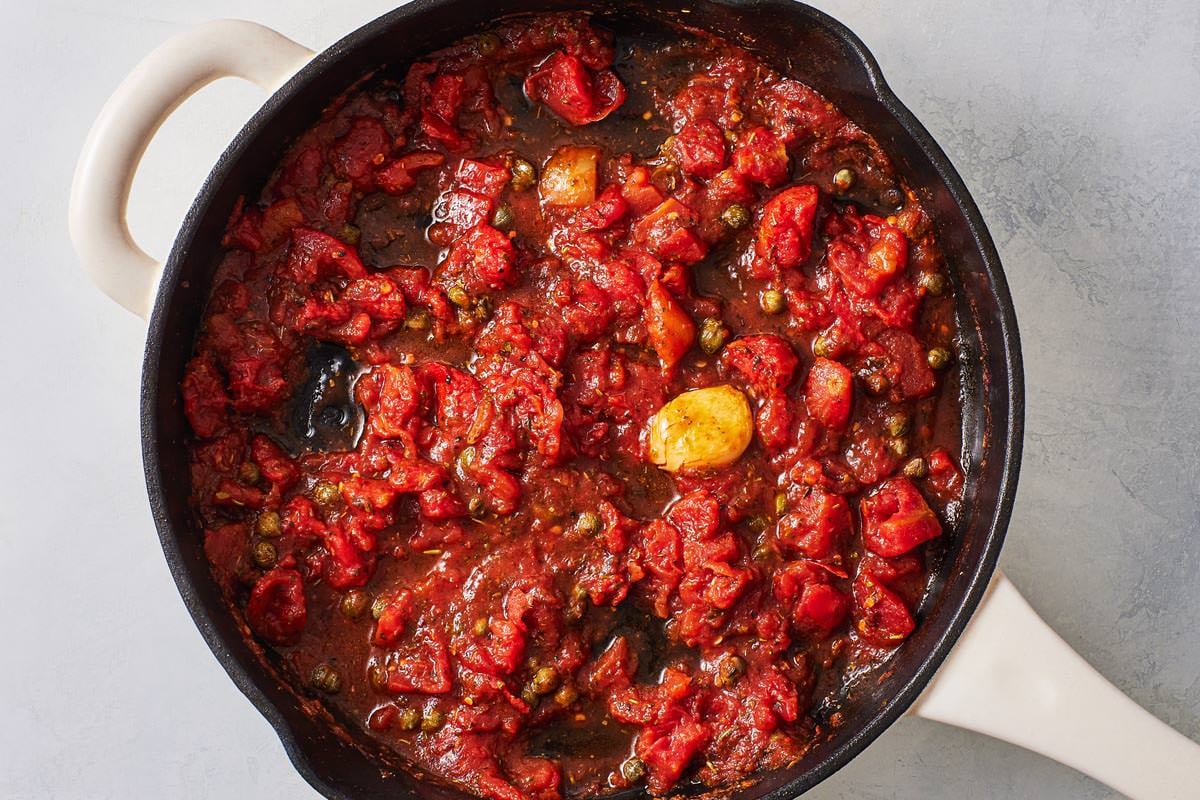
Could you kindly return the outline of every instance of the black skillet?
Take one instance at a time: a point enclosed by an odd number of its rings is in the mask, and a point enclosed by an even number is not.
[[[789,0],[711,0],[627,3],[544,0],[418,0],[369,23],[310,60],[274,94],[232,142],[205,183],[180,229],[153,299],[141,389],[144,464],[151,505],[169,567],[197,627],[231,678],[276,729],[292,762],[307,781],[328,798],[461,797],[461,793],[386,767],[371,747],[322,717],[308,714],[302,699],[280,683],[227,611],[209,570],[188,505],[187,427],[178,390],[218,258],[222,231],[238,195],[255,195],[293,135],[309,126],[328,102],[364,74],[385,64],[401,69],[407,61],[489,25],[500,15],[531,11],[586,9],[617,32],[672,20],[711,31],[745,47],[780,70],[813,86],[876,138],[934,217],[957,295],[961,342],[964,461],[968,476],[964,502],[948,550],[920,609],[920,626],[883,670],[860,681],[842,704],[843,723],[803,760],[735,793],[738,800],[793,798],[826,778],[861,752],[915,701],[952,648],[984,594],[996,564],[1013,503],[1021,450],[1024,403],[1020,348],[1014,311],[997,253],[973,200],[942,150],[886,85],[876,62],[856,36],[828,15]],[[125,235],[106,240],[87,224],[86,200],[105,191],[107,178],[119,204],[115,222],[122,227],[127,184],[117,185],[116,173],[96,178],[92,150],[124,147],[130,176],[144,142],[175,104],[165,102],[130,134],[106,107],[81,160],[72,199],[72,231],[82,259],[105,290],[132,310],[144,312],[149,292],[139,293],[138,281],[157,267]],[[177,100],[220,74],[240,74],[270,86],[273,71],[307,54],[292,42],[262,39],[247,23],[225,22],[150,56],[165,70],[172,60],[191,58],[191,83],[179,82]],[[114,277],[112,271],[122,245],[130,273]]]

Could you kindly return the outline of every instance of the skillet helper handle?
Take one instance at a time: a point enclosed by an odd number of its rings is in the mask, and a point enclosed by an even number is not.
[[[1195,798],[1200,777],[1200,746],[1170,728],[1109,683],[1048,627],[1002,573],[998,573],[978,611],[935,678],[911,709],[915,715],[983,733],[1044,755],[1083,772],[1135,800],[1165,800]]]
[[[143,318],[148,317],[163,264],[142,250],[131,236],[126,219],[128,197],[135,172],[148,145],[163,122],[185,100],[207,84],[222,77],[241,77],[272,93],[314,56],[312,51],[269,28],[243,20],[221,20],[205,23],[175,36],[154,50],[128,75],[105,104],[88,135],[76,167],[69,202],[69,230],[76,253],[94,283],[119,304]]]

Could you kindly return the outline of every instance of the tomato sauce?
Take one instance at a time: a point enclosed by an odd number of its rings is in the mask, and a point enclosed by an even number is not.
[[[800,759],[837,722],[836,701],[853,675],[887,658],[915,628],[937,547],[962,492],[953,300],[931,221],[875,141],[808,86],[774,71],[740,48],[696,30],[614,37],[581,15],[544,15],[511,20],[406,67],[365,77],[294,141],[260,195],[238,203],[181,395],[191,428],[192,501],[212,569],[230,604],[291,683],[424,774],[499,800],[597,795],[643,784],[656,795],[693,781],[717,790]],[[719,461],[688,461],[725,441],[668,442],[684,455],[652,464],[647,431],[677,396],[717,386],[728,408],[748,408],[742,440]]]

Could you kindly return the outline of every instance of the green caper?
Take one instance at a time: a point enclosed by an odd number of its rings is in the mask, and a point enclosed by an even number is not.
[[[537,183],[537,172],[532,163],[522,158],[514,156],[509,159],[509,167],[512,187],[515,191],[522,192],[531,188]]]
[[[834,348],[833,344],[827,337],[822,334],[818,334],[814,339],[812,345],[812,351],[815,356],[823,358],[830,358],[834,352]]]
[[[447,296],[453,304],[461,308],[468,308],[471,304],[471,299],[465,288],[458,284],[454,284],[447,289]]]
[[[937,370],[945,368],[949,363],[951,359],[951,352],[945,348],[940,347],[936,347],[929,350],[927,357],[927,361],[930,367]]]
[[[370,607],[372,618],[376,620],[380,619],[386,610],[389,604],[389,600],[386,596],[380,595],[375,598]]]
[[[515,214],[511,206],[507,204],[501,204],[496,209],[492,216],[491,222],[492,226],[500,230],[505,231],[511,230],[515,227],[516,219]]]
[[[603,527],[603,521],[597,514],[590,512],[581,512],[576,522],[576,530],[580,533],[586,536],[593,536],[599,533]]]
[[[539,700],[539,695],[535,692],[531,686],[527,686],[522,690],[521,697],[523,701],[530,706],[535,706]]]
[[[881,395],[887,392],[891,387],[890,381],[885,375],[880,372],[871,372],[863,379],[868,392],[874,395]]]
[[[421,724],[421,714],[416,708],[406,707],[400,713],[398,719],[398,724],[401,729],[405,731],[413,731]]]
[[[735,655],[729,655],[718,662],[714,683],[719,688],[729,688],[735,685],[746,671],[746,662],[741,658]]]
[[[360,242],[361,236],[361,229],[351,224],[347,223],[341,229],[337,238],[346,243],[352,245],[356,245]]]
[[[899,437],[904,435],[908,432],[910,423],[907,415],[903,413],[898,412],[889,415],[884,419],[886,429],[889,435],[893,437]]]
[[[786,308],[785,296],[780,290],[765,290],[760,296],[760,305],[763,311],[772,315],[781,313]]]
[[[327,663],[321,663],[314,668],[310,676],[310,681],[313,686],[323,692],[330,694],[335,694],[339,692],[341,688],[342,680],[338,671]]]
[[[277,512],[268,510],[260,513],[255,522],[255,530],[260,536],[269,537],[276,537],[282,534],[282,521],[281,517]]]
[[[475,620],[473,627],[473,631],[476,636],[483,636],[489,631],[489,623],[487,617],[480,617]]]
[[[730,205],[722,212],[721,217],[722,222],[728,227],[735,230],[743,228],[750,223],[751,217],[749,210],[743,205],[734,203]]]
[[[255,564],[260,568],[267,569],[275,565],[278,557],[278,553],[275,545],[268,541],[264,540],[259,540],[254,545],[252,551],[252,556]]]
[[[833,176],[832,181],[833,187],[838,193],[843,193],[849,190],[854,184],[856,177],[854,171],[848,168],[841,168]]]
[[[539,669],[535,672],[530,684],[530,688],[538,695],[544,695],[554,691],[559,685],[560,680],[558,672],[554,667],[547,666]]]
[[[698,336],[699,344],[703,352],[709,355],[713,355],[719,351],[728,337],[728,330],[719,318],[710,317],[703,320]]]
[[[371,605],[371,596],[367,591],[360,589],[350,589],[342,598],[339,605],[339,609],[344,616],[350,619],[357,619],[363,616]]]
[[[913,479],[917,479],[924,478],[927,473],[927,466],[925,460],[919,457],[914,457],[905,464],[902,471],[904,476]]]
[[[941,296],[946,291],[946,280],[944,276],[937,272],[921,272],[917,280],[918,286],[925,289],[930,295],[937,296]]]
[[[480,34],[476,41],[476,47],[477,51],[480,55],[487,56],[493,55],[500,47],[502,43],[499,37],[495,33],[487,32]]]
[[[788,502],[786,493],[782,492],[779,492],[775,495],[774,502],[775,511],[777,515],[781,515],[786,511]]]
[[[380,692],[386,691],[389,680],[389,672],[385,666],[378,664],[373,664],[368,671],[368,677],[370,685],[375,691]]]
[[[430,329],[430,318],[428,312],[424,309],[412,309],[406,317],[405,326],[411,330],[424,331]]]
[[[771,520],[766,515],[758,514],[749,518],[746,523],[750,530],[757,534],[763,532],[771,524]]]
[[[579,692],[572,684],[565,684],[558,689],[553,698],[556,704],[565,707],[572,705],[579,698]]]
[[[261,478],[261,472],[255,463],[247,461],[243,463],[239,470],[239,477],[244,484],[256,484]]]
[[[890,453],[897,458],[905,458],[908,454],[909,447],[907,439],[901,437],[897,437],[888,440],[887,447]]]
[[[468,501],[468,514],[474,519],[478,520],[484,518],[487,513],[486,503],[481,497],[475,496]]]
[[[755,547],[752,554],[754,560],[760,562],[767,562],[772,560],[778,553],[772,544],[764,543]]]
[[[630,783],[635,783],[643,778],[646,773],[646,765],[641,759],[635,756],[631,756],[622,763],[621,770],[622,776]]]
[[[483,323],[491,317],[494,310],[494,304],[490,296],[484,295],[476,299],[473,308],[473,312],[476,319]]]
[[[312,488],[312,496],[316,503],[323,506],[329,506],[336,502],[340,495],[338,487],[332,483],[325,481],[320,481]]]
[[[421,720],[420,727],[423,732],[429,733],[438,730],[443,724],[445,720],[445,713],[435,708],[427,711]]]

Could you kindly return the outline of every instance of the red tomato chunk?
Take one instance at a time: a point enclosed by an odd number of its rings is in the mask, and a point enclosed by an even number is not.
[[[700,781],[719,796],[820,746],[827,704],[853,672],[884,663],[920,623],[916,609],[929,584],[925,549],[939,547],[946,507],[963,499],[957,386],[948,365],[956,328],[932,224],[875,141],[811,89],[718,39],[680,31],[691,46],[665,49],[614,38],[577,14],[513,20],[413,63],[404,77],[374,75],[343,95],[291,146],[259,195],[237,201],[179,398],[190,427],[191,501],[215,581],[285,678],[419,770],[485,799],[534,800],[600,795],[640,785],[660,796]],[[834,173],[854,170],[853,190],[834,189]],[[651,463],[655,446],[684,456]]]

